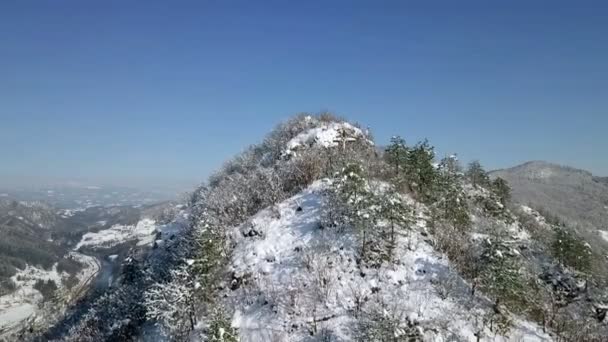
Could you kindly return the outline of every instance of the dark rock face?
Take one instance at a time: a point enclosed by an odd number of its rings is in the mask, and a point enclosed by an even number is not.
[[[562,305],[566,305],[581,298],[587,291],[586,282],[575,275],[566,271],[561,266],[555,266],[544,269],[544,272],[539,275],[539,278],[544,281],[547,285],[551,286],[553,291],[558,297],[562,303]]]

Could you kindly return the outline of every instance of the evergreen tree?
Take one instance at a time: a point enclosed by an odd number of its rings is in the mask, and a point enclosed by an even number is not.
[[[454,154],[449,156],[442,159],[439,164],[438,169],[439,174],[445,179],[451,182],[458,180],[461,176],[462,168],[456,155]]]
[[[461,169],[455,155],[444,158],[439,164],[434,197],[435,197],[437,202],[435,204],[436,213],[440,219],[447,222],[456,229],[461,231],[467,228],[470,224],[470,219],[467,198],[461,184],[462,182]]]
[[[413,211],[395,190],[392,186],[391,188],[384,192],[380,198],[381,216],[388,221],[390,230],[388,234],[388,254],[389,260],[392,260],[394,250],[396,246],[396,229],[410,231],[410,226],[413,222]]]
[[[555,227],[555,236],[552,243],[551,248],[553,255],[564,265],[569,266],[581,272],[587,272],[590,270],[591,260],[591,250],[588,244],[584,243],[582,239],[578,238],[574,233],[570,232],[564,227]]]
[[[210,302],[214,293],[212,290],[219,277],[219,272],[227,257],[225,249],[225,236],[223,230],[216,220],[207,211],[203,211],[199,217],[196,227],[197,236],[195,237],[196,249],[197,254],[193,261],[192,268],[197,280],[199,289],[198,293],[204,301]]]
[[[499,198],[500,202],[505,206],[510,199],[511,197],[511,190],[506,180],[502,179],[504,178],[497,177],[492,183],[491,187],[493,191]]]
[[[437,170],[433,164],[434,156],[434,147],[430,146],[427,140],[417,143],[412,149],[408,155],[408,159],[409,169],[408,178],[423,200],[428,201],[432,199],[433,186],[436,180],[437,174]]]
[[[375,225],[375,221],[376,217],[373,194],[369,191],[367,181],[364,175],[364,171],[360,164],[354,163],[350,163],[339,173],[333,183],[334,189],[337,199],[341,204],[344,217],[341,221],[350,225],[356,229],[360,234],[361,242],[361,258],[365,258],[367,249],[369,229]]]
[[[486,172],[478,161],[472,161],[468,166],[468,168],[466,172],[466,176],[472,184],[473,186],[478,187],[476,186],[487,187],[490,183],[489,177]]]
[[[402,173],[407,171],[408,148],[407,148],[405,140],[399,136],[392,136],[390,145],[386,148],[385,153],[388,164],[392,166],[397,177]]]
[[[525,283],[523,276],[520,272],[521,264],[517,255],[511,252],[509,248],[503,245],[498,239],[494,238],[484,242],[483,251],[479,265],[479,278],[482,289],[495,298],[495,311],[499,310],[498,306],[501,302],[513,307],[520,305],[525,293]]]
[[[213,313],[210,319],[208,338],[209,342],[238,342],[239,338],[236,329],[232,328],[231,323],[229,319],[225,314],[222,309],[216,308]]]

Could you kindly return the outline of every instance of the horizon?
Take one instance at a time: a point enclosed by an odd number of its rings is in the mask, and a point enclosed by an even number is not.
[[[501,4],[473,1],[435,5],[384,1],[381,5],[362,2],[308,2],[304,4],[231,2],[189,2],[178,7],[154,1],[143,3],[106,2],[102,3],[21,1],[0,3],[0,53],[3,57],[0,63],[0,154],[3,158],[0,170],[0,187],[24,185],[38,186],[75,181],[97,186],[188,188],[202,182],[225,161],[252,144],[259,142],[276,124],[300,112],[330,111],[370,128],[380,146],[386,144],[392,135],[400,135],[411,145],[427,137],[440,158],[456,152],[463,164],[478,159],[488,171],[512,167],[536,159],[589,171],[597,176],[608,176],[608,159],[600,155],[608,146],[608,96],[608,4],[591,1],[582,6],[563,1],[517,2]]]

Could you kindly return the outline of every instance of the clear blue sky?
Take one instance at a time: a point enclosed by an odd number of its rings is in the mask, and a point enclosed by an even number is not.
[[[371,127],[379,143],[385,143],[392,134],[401,134],[410,143],[427,136],[441,154],[458,152],[463,160],[479,159],[488,169],[506,167],[528,160],[542,159],[584,168],[600,175],[608,175],[608,1],[396,1],[392,2],[318,1],[179,1],[4,1],[0,5],[0,178],[4,182],[45,182],[51,180],[85,179],[100,183],[133,184],[194,183],[203,179],[225,159],[258,140],[279,121],[297,112],[329,110]]]

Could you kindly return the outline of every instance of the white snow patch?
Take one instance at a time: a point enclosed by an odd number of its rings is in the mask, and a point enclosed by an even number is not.
[[[598,230],[598,231],[600,235],[604,240],[608,242],[608,231],[600,230]]]
[[[318,127],[312,128],[304,132],[299,134],[286,144],[287,148],[283,155],[293,155],[297,149],[303,146],[306,147],[313,146],[332,147],[339,146],[343,140],[347,143],[361,139],[366,139],[366,134],[358,128],[347,122],[330,122]],[[373,142],[366,140],[371,144],[373,145]]]
[[[84,246],[103,247],[111,247],[127,241],[138,240],[138,245],[148,244],[153,242],[156,225],[154,220],[145,218],[139,221],[135,226],[131,225],[115,225],[107,229],[94,233],[92,232],[84,234],[81,240],[75,247],[76,250]]]

